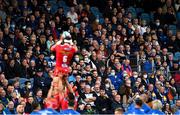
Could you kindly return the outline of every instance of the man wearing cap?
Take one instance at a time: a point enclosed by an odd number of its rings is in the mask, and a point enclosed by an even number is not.
[[[67,96],[68,89],[71,93],[73,92],[71,87],[68,82],[67,77],[70,71],[69,69],[69,65],[74,54],[77,50],[77,47],[74,45],[73,44],[70,33],[69,33],[65,31],[62,35],[60,41],[59,41],[54,45],[51,47],[51,51],[55,51],[56,53],[56,65],[54,71],[54,75],[52,75],[53,80],[51,86],[52,87],[48,94],[49,95],[48,98],[52,97],[58,101],[59,103],[58,107],[54,107],[57,108],[65,109],[63,105],[68,102],[65,99],[66,95]],[[53,92],[53,94],[49,94],[52,92]],[[62,43],[64,44],[61,44]]]
[[[46,96],[44,95],[48,93],[48,89],[49,89],[51,83],[51,79],[44,77],[43,73],[43,69],[42,68],[38,68],[40,69],[37,69],[36,74],[34,78],[34,83],[33,87],[34,91],[39,88],[43,90],[43,96]]]

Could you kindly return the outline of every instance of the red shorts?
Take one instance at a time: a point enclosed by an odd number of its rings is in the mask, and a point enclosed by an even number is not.
[[[58,76],[58,74],[66,75],[69,74],[70,70],[69,71],[69,67],[55,67],[54,72],[54,76]]]

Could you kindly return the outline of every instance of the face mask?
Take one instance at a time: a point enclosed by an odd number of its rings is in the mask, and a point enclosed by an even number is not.
[[[158,22],[157,21],[156,26],[159,26],[161,24]]]
[[[144,78],[146,79],[147,78],[147,74],[143,75]]]
[[[78,62],[79,62],[79,58],[75,58],[75,61]]]
[[[98,23],[99,23],[99,19],[94,20]]]
[[[55,56],[51,55],[50,57],[53,61],[55,57]]]
[[[139,75],[134,75],[134,78],[137,78],[138,76]]]
[[[47,8],[48,11],[52,10],[50,9],[52,8]]]
[[[122,32],[123,35],[127,34],[125,33],[127,32]]]
[[[31,85],[28,85],[27,88],[30,89],[31,89]]]
[[[114,71],[113,73],[111,73],[112,76],[116,76],[115,75]]]
[[[131,87],[131,84],[126,84],[126,86]]]
[[[11,27],[14,28],[15,28],[15,24],[12,24]]]
[[[87,58],[84,59],[85,62],[89,62],[89,59]]]
[[[106,89],[107,88],[110,88],[110,85],[109,84],[105,84]]]
[[[126,73],[122,75],[124,76],[122,77],[125,77],[129,74]]]

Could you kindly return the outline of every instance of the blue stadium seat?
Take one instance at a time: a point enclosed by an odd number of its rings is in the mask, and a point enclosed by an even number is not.
[[[142,20],[146,20],[147,23],[151,22],[150,21],[150,15],[147,13],[142,13],[140,17]]]
[[[176,17],[177,17],[177,21],[180,22],[180,12],[177,12]]]
[[[56,1],[54,0],[50,1],[49,2],[52,6],[56,4]]]
[[[55,11],[57,11],[59,6],[56,4],[54,4],[52,8],[52,12],[53,14],[57,12]]]
[[[76,24],[76,27],[79,28],[80,28],[81,24]]]
[[[136,12],[138,16],[139,15],[145,11],[141,8],[136,8]]]
[[[31,81],[32,87],[34,83],[34,79],[33,78],[29,79],[23,78],[21,78],[19,79],[20,87],[21,88],[25,87],[25,82],[27,81]]]
[[[104,18],[100,18],[99,21],[100,24],[103,24],[104,22]]]
[[[131,12],[133,18],[136,18],[137,14],[136,9],[132,7],[129,7],[128,10],[128,12]]]
[[[99,13],[99,9],[96,7],[91,7],[90,9],[93,14],[98,14]]]
[[[103,18],[103,15],[100,11],[98,15],[99,15],[99,18]]]
[[[168,29],[172,31],[173,35],[176,35],[176,31],[177,31],[176,25],[170,25],[169,24]]]
[[[134,7],[130,7],[129,6],[128,11],[136,12],[136,9]]]
[[[176,15],[177,20],[177,24],[180,30],[180,13],[179,11]]]
[[[63,1],[59,1],[58,4],[59,7],[67,6],[65,2]]]
[[[92,14],[97,18],[103,18],[103,17],[102,13],[98,12],[96,12]]]
[[[150,13],[150,20],[153,21],[154,19],[154,13]]]
[[[97,7],[91,7],[91,11],[96,18],[103,18],[103,14],[101,13]]]
[[[91,7],[90,9],[92,13],[97,12],[99,12],[99,9],[96,7]]]
[[[67,6],[62,7],[64,8],[64,14],[66,15],[69,10],[70,12],[70,8]]]
[[[176,52],[174,56],[174,60],[180,60],[180,52]]]

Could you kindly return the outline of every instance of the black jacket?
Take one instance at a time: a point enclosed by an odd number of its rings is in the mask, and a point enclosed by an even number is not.
[[[35,76],[34,79],[34,91],[38,89],[39,88],[43,90],[43,96],[46,96],[50,87],[52,79],[51,78],[47,78],[43,76],[39,77],[41,76]]]
[[[123,108],[122,103],[115,101],[113,101],[112,105],[111,103],[112,109],[113,113],[115,109],[118,108]]]
[[[26,103],[25,109],[25,113],[26,113],[30,114],[33,110],[32,104],[28,103]]]
[[[111,107],[111,103],[112,103],[110,99],[108,97],[102,96],[98,96],[95,102],[96,108],[100,115],[101,114],[110,114]]]

